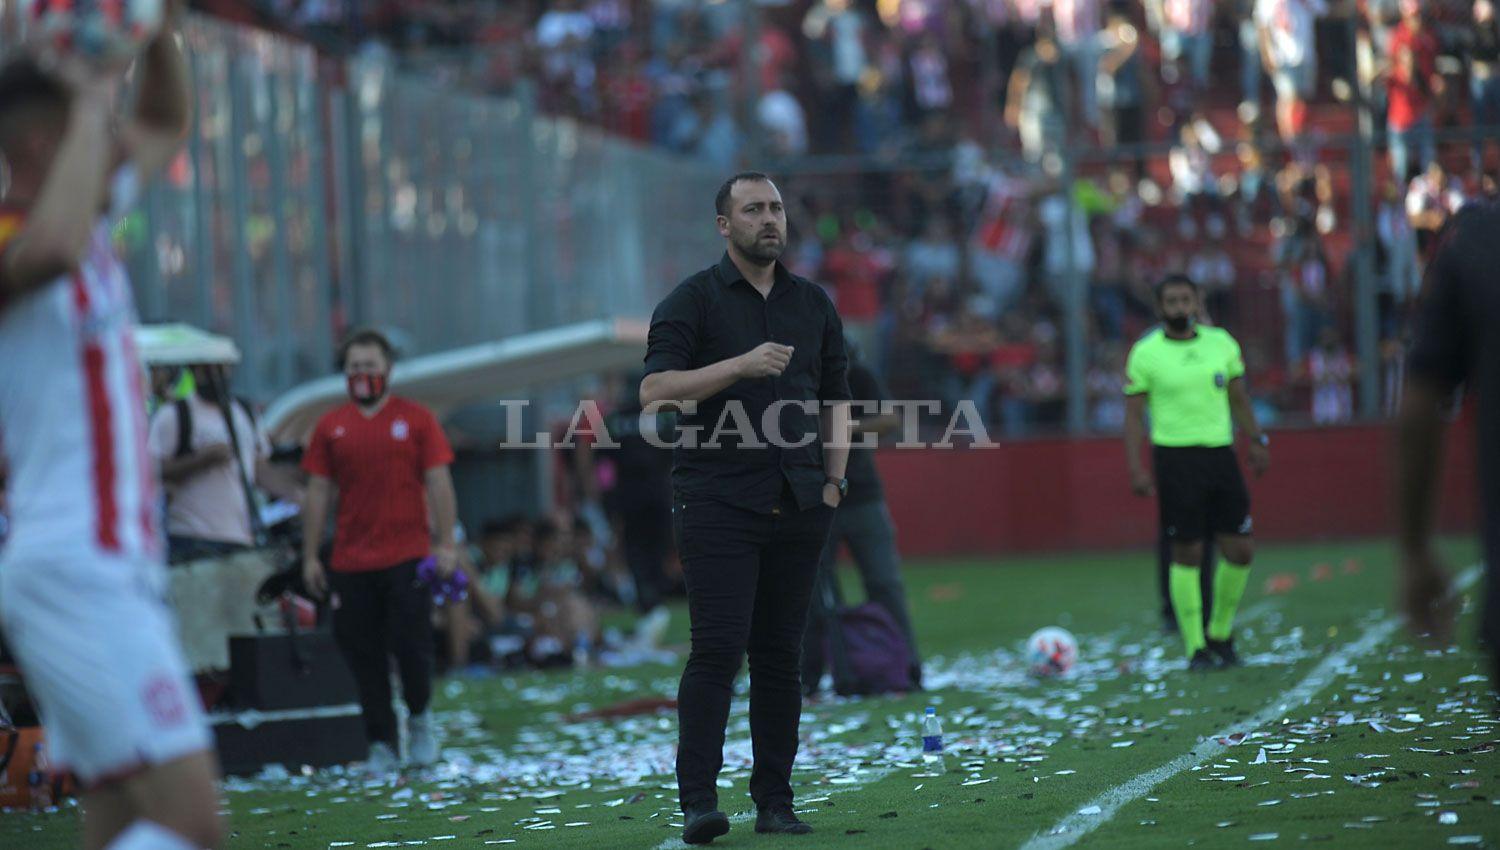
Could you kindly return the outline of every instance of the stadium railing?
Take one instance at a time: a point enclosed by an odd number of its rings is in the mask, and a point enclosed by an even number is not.
[[[569,120],[539,116],[525,93],[503,99],[465,95],[396,70],[393,61],[378,55],[324,57],[305,44],[268,33],[194,16],[186,27],[197,99],[196,124],[184,151],[120,230],[145,320],[187,321],[234,337],[246,355],[236,379],[242,393],[261,401],[329,369],[334,335],[356,324],[390,327],[407,354],[426,353],[586,319],[648,314],[664,286],[712,260],[718,249],[709,210],[719,176],[697,165],[618,140]]]

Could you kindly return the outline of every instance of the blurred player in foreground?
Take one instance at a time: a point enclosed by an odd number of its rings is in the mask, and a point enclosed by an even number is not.
[[[161,533],[157,525],[156,475],[147,453],[144,374],[133,341],[135,312],[126,271],[112,249],[110,230],[139,195],[141,186],[175,155],[189,126],[190,106],[186,64],[177,43],[174,12],[137,62],[135,107],[117,123],[114,100],[121,75],[71,55],[14,57],[0,67],[0,148],[10,175],[0,225],[0,404],[0,430],[9,467],[13,534],[0,560],[0,620],[45,723],[53,764],[75,773],[83,786],[83,844],[90,850],[186,850],[217,846],[221,839],[212,743],[163,598],[165,579]]]
[[[1223,329],[1195,323],[1200,310],[1198,286],[1185,275],[1169,275],[1157,285],[1157,306],[1164,324],[1134,344],[1127,361],[1125,440],[1133,491],[1142,496],[1157,492],[1161,523],[1172,543],[1170,594],[1192,670],[1239,664],[1233,644],[1233,618],[1248,580],[1253,546],[1249,496],[1233,448],[1232,418],[1251,439],[1249,462],[1258,476],[1269,466],[1269,438],[1258,428],[1244,382],[1244,363],[1237,342]],[[1212,608],[1205,639],[1200,581],[1204,542],[1212,534],[1217,540],[1224,559],[1215,569]],[[1156,482],[1141,461],[1148,405]]]
[[[1500,692],[1500,548],[1500,331],[1500,285],[1493,270],[1500,267],[1500,206],[1486,203],[1466,205],[1438,236],[1418,314],[1415,339],[1399,421],[1398,472],[1402,602],[1414,630],[1446,642],[1451,636],[1456,607],[1447,573],[1432,548],[1434,498],[1441,456],[1442,412],[1454,390],[1466,382],[1479,397],[1478,445],[1483,513],[1482,537],[1487,568],[1487,597],[1482,635],[1496,662],[1490,686]]]

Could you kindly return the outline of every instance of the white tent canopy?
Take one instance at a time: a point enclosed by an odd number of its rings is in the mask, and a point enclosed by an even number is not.
[[[638,321],[619,319],[593,321],[515,336],[500,341],[399,361],[392,373],[392,391],[430,407],[439,418],[455,409],[523,392],[529,388],[596,373],[640,367],[644,356],[647,325]],[[280,445],[302,443],[322,415],[347,399],[344,377],[335,374],[296,387],[272,402],[262,420],[272,441]]]
[[[203,365],[231,365],[240,362],[240,352],[233,340],[223,336],[215,335],[186,324],[140,325],[135,332],[136,345],[143,364],[148,367]]]

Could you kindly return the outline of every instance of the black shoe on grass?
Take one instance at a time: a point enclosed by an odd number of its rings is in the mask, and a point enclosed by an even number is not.
[[[1213,656],[1207,649],[1200,649],[1194,653],[1189,662],[1188,670],[1198,672],[1207,671],[1215,669],[1218,665]]]
[[[722,812],[715,809],[702,808],[685,811],[685,823],[683,831],[683,841],[688,844],[707,844],[728,832],[730,827],[727,816]]]
[[[1233,637],[1223,641],[1208,639],[1206,643],[1208,652],[1213,655],[1219,665],[1226,668],[1241,666],[1242,663],[1234,648]]]
[[[813,832],[811,825],[799,820],[790,805],[783,804],[769,807],[758,811],[755,829],[756,833],[774,833],[799,835]]]

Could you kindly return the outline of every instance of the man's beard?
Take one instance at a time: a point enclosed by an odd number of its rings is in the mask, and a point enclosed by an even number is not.
[[[736,241],[736,246],[747,259],[761,265],[769,265],[779,259],[784,250],[785,242],[778,236],[776,243],[764,242],[761,237],[767,234],[758,234],[748,240]]]
[[[1172,332],[1181,333],[1186,331],[1191,327],[1192,319],[1190,316],[1165,317],[1165,323]]]

